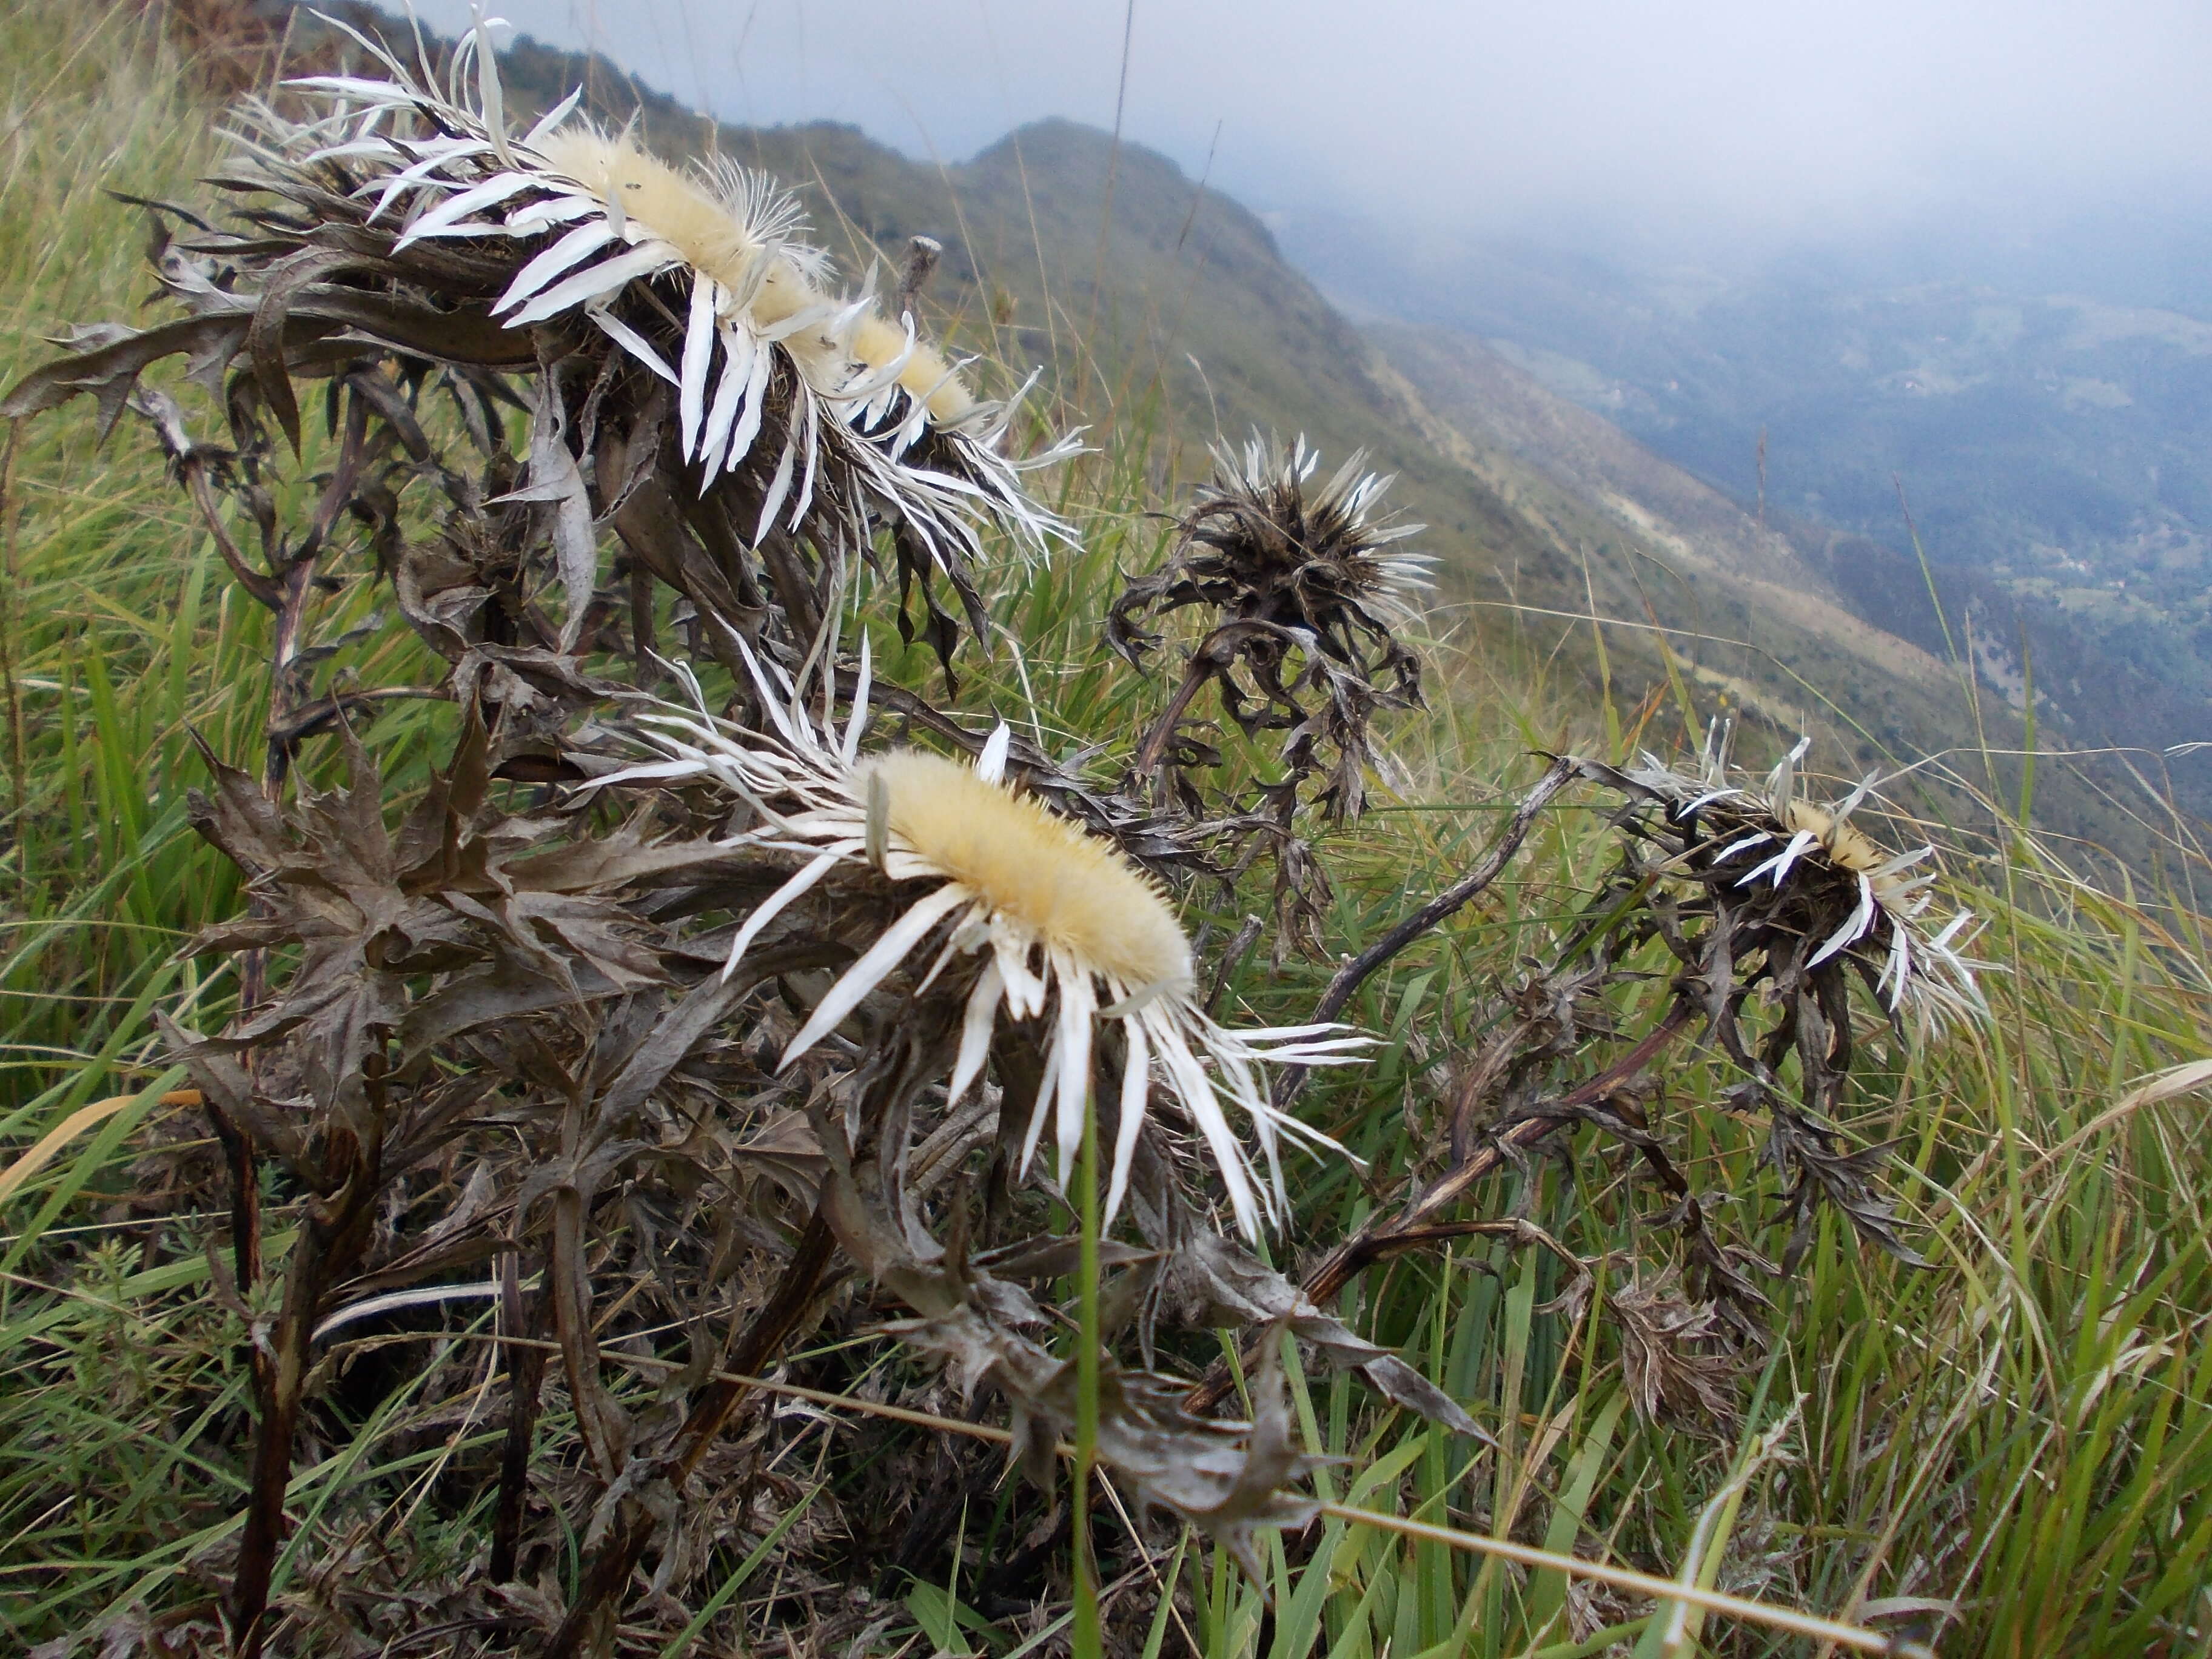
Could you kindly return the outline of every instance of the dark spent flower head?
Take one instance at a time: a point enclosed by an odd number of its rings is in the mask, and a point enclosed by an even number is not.
[[[1364,661],[1364,641],[1384,643],[1389,664],[1417,683],[1417,667],[1392,630],[1416,621],[1435,559],[1398,546],[1425,528],[1376,511],[1395,477],[1364,471],[1365,452],[1353,453],[1323,484],[1312,484],[1321,458],[1301,434],[1290,447],[1255,434],[1239,451],[1224,443],[1214,447],[1215,471],[1177,526],[1179,547],[1161,570],[1130,584],[1109,618],[1109,639],[1132,658],[1156,641],[1138,630],[1135,619],[1199,604],[1230,619],[1261,623],[1310,635],[1319,650],[1341,661]]]
[[[1178,730],[1201,686],[1215,685],[1223,714],[1246,732],[1284,731],[1285,777],[1262,789],[1278,818],[1294,810],[1310,778],[1324,775],[1316,801],[1332,818],[1355,818],[1362,810],[1368,767],[1389,768],[1369,729],[1376,710],[1419,706],[1420,658],[1394,629],[1415,621],[1433,560],[1399,546],[1425,526],[1399,522],[1376,511],[1393,478],[1362,470],[1364,453],[1355,453],[1322,485],[1313,484],[1320,458],[1301,435],[1290,447],[1255,435],[1239,453],[1224,445],[1214,448],[1215,471],[1179,523],[1176,546],[1158,569],[1129,581],[1108,614],[1108,641],[1133,664],[1161,640],[1146,623],[1189,606],[1210,614],[1211,627],[1185,656],[1183,682],[1139,745],[1134,770],[1147,778],[1219,759],[1209,744],[1178,745]],[[1195,800],[1187,776],[1169,787]]]
[[[1809,800],[1800,790],[1799,768],[1811,741],[1803,738],[1758,785],[1744,778],[1729,763],[1729,734],[1717,727],[1709,731],[1695,772],[1674,769],[1648,753],[1633,768],[1595,769],[1618,786],[1662,805],[1669,825],[1689,834],[1676,858],[1686,872],[1741,901],[1760,899],[1769,932],[1802,939],[1801,969],[1808,974],[1856,962],[1888,1010],[1927,1027],[1986,1011],[1970,960],[1961,954],[1975,919],[1964,910],[1933,927],[1932,845],[1892,853],[1850,822],[1875,791],[1869,778],[1833,805]]]

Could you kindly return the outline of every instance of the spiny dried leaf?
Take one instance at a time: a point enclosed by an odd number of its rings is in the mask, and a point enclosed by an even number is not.
[[[1460,1405],[1401,1358],[1357,1336],[1340,1321],[1324,1314],[1295,1285],[1247,1254],[1232,1241],[1200,1231],[1169,1257],[1161,1276],[1159,1295],[1178,1322],[1219,1327],[1280,1326],[1317,1349],[1332,1362],[1358,1370],[1385,1396],[1456,1433],[1489,1439]]]
[[[1668,1270],[1613,1290],[1608,1302],[1620,1334],[1624,1382],[1638,1414],[1646,1421],[1701,1422],[1717,1433],[1735,1420],[1739,1368],[1728,1349],[1719,1316],[1711,1304],[1693,1304],[1681,1295],[1676,1273]]]

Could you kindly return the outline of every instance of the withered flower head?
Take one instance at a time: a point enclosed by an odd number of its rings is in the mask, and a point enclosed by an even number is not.
[[[1915,868],[1933,859],[1932,845],[1892,854],[1850,822],[1874,792],[1871,779],[1832,805],[1810,800],[1799,792],[1798,769],[1811,740],[1801,739],[1757,787],[1741,781],[1728,762],[1726,736],[1709,732],[1696,773],[1677,772],[1650,755],[1617,775],[1635,791],[1662,803],[1671,824],[1695,834],[1680,855],[1692,873],[1738,896],[1765,898],[1776,927],[1806,942],[1801,966],[1808,974],[1849,960],[1862,966],[1887,1008],[1929,1026],[1986,1010],[1970,962],[1961,952],[1974,918],[1962,911],[1931,930],[1934,875]]]
[[[603,781],[698,781],[717,786],[747,803],[761,821],[740,842],[805,854],[805,863],[747,918],[730,948],[731,969],[766,926],[835,872],[874,872],[905,907],[822,998],[782,1055],[787,1066],[836,1028],[929,939],[943,936],[916,988],[924,992],[964,957],[984,958],[969,989],[948,1092],[955,1101],[981,1076],[1001,1008],[1017,1022],[1049,1016],[1042,1079],[1023,1146],[1025,1171],[1051,1118],[1063,1182],[1082,1142],[1097,1021],[1118,1022],[1127,1046],[1106,1211],[1109,1221],[1123,1200],[1157,1066],[1163,1082],[1197,1127],[1220,1169],[1238,1224],[1249,1237],[1287,1212],[1278,1137],[1286,1133],[1318,1147],[1341,1148],[1271,1104],[1257,1075],[1260,1061],[1305,1065],[1349,1060],[1368,1041],[1333,1024],[1231,1030],[1216,1024],[1200,1005],[1189,945],[1163,890],[1110,843],[1008,787],[1003,776],[1011,732],[1001,724],[975,767],[913,749],[861,757],[868,670],[865,648],[856,706],[842,734],[817,725],[777,670],[746,654],[774,732],[747,732],[712,718],[702,707],[647,715],[647,739],[669,758],[627,769]],[[1267,1168],[1260,1174],[1224,1109],[1234,1106],[1250,1119]]]
[[[1262,623],[1311,635],[1315,647],[1346,663],[1364,663],[1367,648],[1382,646],[1387,665],[1401,672],[1407,692],[1418,686],[1418,661],[1393,636],[1393,627],[1415,623],[1435,559],[1396,546],[1426,528],[1376,514],[1376,507],[1395,477],[1363,471],[1365,452],[1354,453],[1324,484],[1311,485],[1321,458],[1301,434],[1286,451],[1279,440],[1255,436],[1238,452],[1224,443],[1213,447],[1215,471],[1177,526],[1179,547],[1161,570],[1132,583],[1115,605],[1109,631],[1124,650],[1143,650],[1156,640],[1136,630],[1137,619],[1200,604],[1236,620]]]
[[[508,132],[497,70],[482,21],[461,40],[442,94],[426,70],[419,78],[380,44],[356,33],[386,76],[314,76],[288,84],[332,104],[328,117],[301,124],[257,106],[241,140],[262,171],[253,182],[321,204],[353,204],[356,243],[381,242],[397,268],[422,244],[459,244],[493,262],[489,313],[513,330],[574,316],[587,322],[676,392],[682,453],[705,491],[726,473],[757,473],[756,538],[810,528],[810,514],[889,512],[943,561],[951,550],[979,551],[968,514],[989,512],[1035,552],[1065,528],[1024,493],[1019,474],[1069,453],[1066,444],[1018,462],[1001,453],[1015,402],[980,402],[955,364],[917,335],[913,317],[885,318],[866,283],[857,295],[833,292],[829,257],[805,242],[806,222],[792,197],[763,176],[726,163],[678,169],[647,153],[628,131],[612,135],[575,116],[574,94],[521,135]]]
[[[1108,615],[1108,641],[1133,663],[1161,641],[1146,623],[1194,605],[1212,611],[1216,623],[1188,656],[1182,684],[1139,748],[1137,771],[1149,776],[1174,754],[1211,755],[1205,744],[1178,745],[1176,733],[1198,689],[1215,683],[1224,713],[1244,731],[1285,730],[1286,781],[1273,791],[1286,812],[1299,784],[1334,755],[1320,799],[1334,817],[1357,817],[1364,803],[1365,767],[1387,763],[1369,740],[1375,710],[1419,703],[1419,659],[1394,629],[1414,623],[1434,559],[1399,547],[1425,526],[1397,522],[1376,512],[1393,478],[1361,471],[1366,456],[1357,452],[1323,484],[1312,484],[1320,458],[1301,435],[1290,447],[1255,435],[1239,453],[1224,445],[1214,448],[1215,472],[1176,527],[1176,548],[1159,569],[1129,581]]]

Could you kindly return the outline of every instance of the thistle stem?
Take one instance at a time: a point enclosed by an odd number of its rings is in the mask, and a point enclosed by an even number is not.
[[[1436,1225],[1433,1218],[1506,1162],[1505,1147],[1528,1148],[1571,1119],[1572,1113],[1596,1101],[1641,1069],[1693,1022],[1698,1006],[1680,999],[1665,1018],[1619,1061],[1515,1124],[1451,1167],[1401,1208],[1380,1216],[1334,1249],[1307,1273],[1299,1288],[1316,1305],[1327,1307],[1350,1280],[1368,1266],[1407,1249],[1460,1234],[1456,1228]],[[1210,1412],[1227,1395],[1234,1379],[1226,1364],[1217,1364],[1184,1400],[1184,1409],[1196,1415]],[[1255,1346],[1244,1363],[1256,1363]]]
[[[1355,957],[1346,961],[1332,978],[1311,1016],[1316,1022],[1334,1021],[1364,981],[1415,940],[1486,890],[1517,854],[1536,818],[1577,774],[1577,763],[1569,757],[1558,757],[1517,805],[1505,828],[1468,874],[1404,919]],[[1272,1098],[1278,1111],[1285,1109],[1304,1086],[1309,1068],[1292,1065],[1279,1073]]]
[[[1158,770],[1168,746],[1198,692],[1212,678],[1212,670],[1194,655],[1187,665],[1185,674],[1167,706],[1146,734],[1133,767],[1139,777],[1149,777]]]
[[[1086,1111],[1077,1181],[1079,1215],[1078,1388],[1075,1455],[1071,1486],[1071,1513],[1074,1559],[1074,1595],[1071,1638],[1073,1659],[1101,1659],[1103,1646],[1098,1576],[1091,1523],[1091,1478],[1097,1462],[1103,1336],[1100,1310],[1100,1206],[1097,1173],[1097,1127],[1095,1110]]]

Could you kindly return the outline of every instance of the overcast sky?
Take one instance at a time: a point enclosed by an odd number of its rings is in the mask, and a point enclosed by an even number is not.
[[[2212,183],[2212,0],[1494,0],[1489,4],[1427,0],[1137,0],[1133,6],[1024,0],[495,0],[495,12],[548,42],[602,50],[653,84],[736,121],[846,120],[911,154],[964,158],[1021,122],[1055,114],[1111,126],[1128,24],[1124,133],[1199,172],[1255,207],[1354,206],[1434,225],[1579,227],[1663,239],[1670,228],[1753,238],[1891,228],[1966,204],[2027,210],[2204,191]],[[466,20],[468,0],[417,0],[424,21],[448,29]]]

